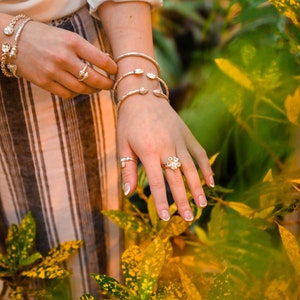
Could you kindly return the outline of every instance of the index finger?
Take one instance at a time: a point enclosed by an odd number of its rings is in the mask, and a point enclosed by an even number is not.
[[[93,45],[89,43],[88,43],[83,46],[79,47],[77,54],[80,58],[88,62],[94,66],[108,73],[109,74],[115,74],[117,71],[117,65],[114,61],[109,55],[108,53],[103,52]]]

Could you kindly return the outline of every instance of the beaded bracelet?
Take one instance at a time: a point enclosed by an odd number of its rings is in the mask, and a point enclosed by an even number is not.
[[[160,66],[157,61],[153,58],[143,53],[137,52],[128,52],[123,54],[122,54],[115,59],[115,61],[116,63],[120,61],[122,59],[126,57],[140,57],[145,59],[153,63],[155,66],[157,70],[158,74],[159,77],[161,72],[160,70]]]
[[[27,18],[24,14],[20,14],[16,16],[11,20],[11,21],[3,30],[4,34],[7,36],[11,36],[14,32],[14,28],[16,24],[19,20]]]
[[[3,74],[7,77],[14,77],[18,78],[17,72],[17,68],[16,64],[10,63],[7,64],[6,61],[7,57],[12,58],[16,58],[18,41],[21,33],[25,25],[30,21],[31,21],[31,18],[26,18],[23,22],[19,27],[14,39],[12,46],[11,47],[9,43],[6,43],[2,44],[2,48],[1,63],[0,61],[1,66],[1,70]],[[22,16],[23,19],[23,15],[19,15]],[[16,20],[15,23],[17,22]]]

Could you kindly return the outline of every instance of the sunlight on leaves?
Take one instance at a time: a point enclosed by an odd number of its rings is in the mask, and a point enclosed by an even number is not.
[[[247,89],[247,90],[251,91],[255,90],[252,83],[246,74],[239,69],[239,68],[234,65],[227,59],[217,58],[219,59],[215,59],[215,61],[220,70],[240,85]]]
[[[164,244],[162,240],[158,238],[155,238],[146,249],[144,255],[141,266],[141,276],[139,284],[140,296],[140,300],[147,300],[154,291],[154,288],[158,279],[160,273],[165,261],[165,255]]]
[[[298,275],[299,277],[300,275],[300,249],[299,244],[295,236],[288,230],[284,227],[279,224],[278,225],[278,226],[281,238],[285,249],[287,253],[289,258],[293,265]]]
[[[287,114],[288,119],[292,124],[299,125],[299,121],[300,105],[300,88],[298,88],[293,95],[288,95],[285,101],[285,107]]]
[[[294,24],[296,25],[300,25],[299,19],[300,11],[300,5],[299,1],[295,0],[269,0],[269,2],[275,6],[278,10],[280,12],[290,19],[291,19]]]

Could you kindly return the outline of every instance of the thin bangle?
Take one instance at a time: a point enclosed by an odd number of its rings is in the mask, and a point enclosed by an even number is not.
[[[6,27],[4,27],[3,31],[6,36],[11,36],[14,32],[14,28],[16,24],[19,20],[27,18],[27,16],[23,14],[18,14],[20,15],[15,16],[11,21]]]
[[[155,80],[159,81],[163,88],[165,92],[167,99],[169,96],[169,89],[165,81],[161,78],[153,73],[146,73],[147,78],[152,79],[150,80]]]
[[[113,94],[113,97],[116,102],[116,91],[119,84],[123,79],[129,76],[134,75],[142,75],[144,72],[144,70],[137,68],[133,70],[126,73],[119,77],[119,78],[115,83],[112,90]]]
[[[17,46],[20,35],[23,29],[28,22],[32,20],[31,18],[26,18],[23,22],[19,27],[14,38],[14,40],[13,44],[9,53],[9,57],[12,58],[16,58],[17,52]]]
[[[120,99],[116,104],[117,104],[117,111],[119,111],[120,106],[123,104],[126,99],[133,95],[139,94],[142,95],[146,95],[149,91],[149,90],[143,87],[140,88],[135,90],[132,90],[128,92],[124,95]]]
[[[157,70],[158,74],[158,76],[160,76],[161,70],[160,71],[160,66],[156,60],[150,56],[147,55],[143,53],[137,52],[129,52],[122,54],[118,56],[115,60],[116,64],[117,63],[122,59],[128,57],[140,57],[145,59],[153,63],[155,66]]]

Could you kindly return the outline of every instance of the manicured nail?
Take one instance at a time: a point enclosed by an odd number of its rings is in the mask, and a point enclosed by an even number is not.
[[[130,183],[125,183],[124,186],[123,191],[124,189],[124,195],[126,196],[130,193],[131,187],[130,188]]]
[[[202,207],[206,207],[207,206],[207,202],[206,198],[202,195],[200,195],[198,199],[199,206]]]
[[[166,210],[162,210],[160,214],[161,219],[164,221],[169,221],[170,219],[170,215],[168,211]]]
[[[184,217],[185,221],[193,221],[194,217],[191,211],[188,210],[184,212]]]
[[[215,187],[214,179],[212,175],[210,178],[210,187],[213,188]]]

